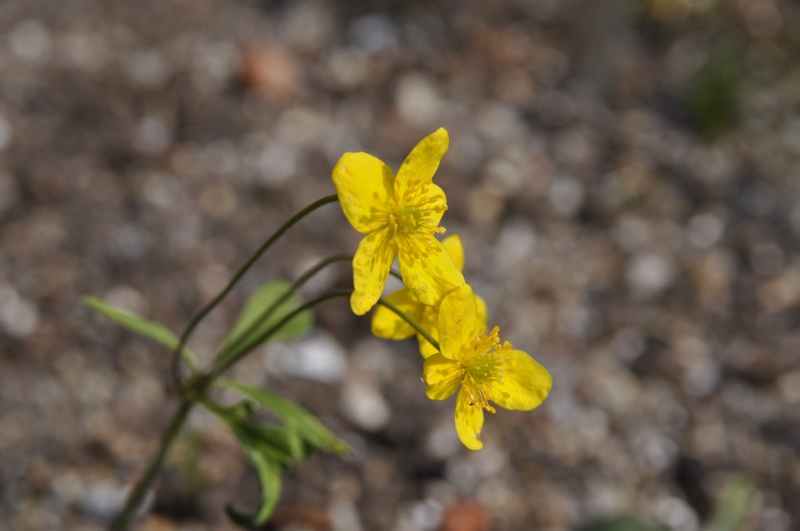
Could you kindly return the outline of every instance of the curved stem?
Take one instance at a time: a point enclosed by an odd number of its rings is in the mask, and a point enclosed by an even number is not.
[[[437,340],[435,339],[416,322],[410,317],[394,305],[383,299],[379,299],[377,303],[385,307],[397,315],[413,328],[414,328],[416,332],[428,341],[431,345],[435,347],[437,351],[440,351],[440,346]]]
[[[278,308],[314,275],[332,263],[354,259],[352,254],[337,254],[322,260],[316,264],[302,275],[276,300],[259,315],[246,329],[241,332],[233,342],[217,354],[216,359],[221,361],[227,356],[237,352],[241,347],[242,343],[260,326],[270,318]]]
[[[179,409],[162,438],[155,456],[129,496],[123,509],[112,522],[109,527],[109,531],[125,531],[129,525],[161,467],[169,449],[177,437],[194,403],[205,401],[204,393],[208,387],[218,376],[246,354],[248,349],[266,339],[301,312],[333,298],[351,296],[352,290],[330,293],[316,298],[302,305],[287,315],[272,327],[259,336],[236,355],[225,361],[211,371],[208,375],[194,377],[185,395],[192,397],[183,399]]]
[[[205,386],[211,382],[250,351],[250,349],[267,339],[288,322],[302,312],[311,308],[323,302],[339,297],[350,296],[353,290],[346,290],[329,293],[311,300],[300,306],[285,316],[277,323],[274,326],[248,341],[244,342],[237,352],[231,355],[228,359],[220,360],[218,364],[203,378],[200,385],[201,393]]]
[[[318,208],[327,204],[338,201],[338,195],[332,194],[315,201],[293,216],[288,220],[268,238],[237,272],[223,290],[211,301],[199,311],[195,315],[189,323],[180,338],[179,344],[173,353],[171,370],[173,382],[177,390],[181,389],[180,368],[180,353],[196,327],[222,300],[232,289],[241,278],[266,251],[271,247],[273,243],[298,221]]]
[[[143,475],[127,498],[126,503],[122,510],[110,524],[109,531],[122,531],[127,529],[137,510],[141,504],[147,492],[150,488],[164,460],[169,449],[179,433],[193,405],[192,401],[183,401],[162,438],[156,454]]]

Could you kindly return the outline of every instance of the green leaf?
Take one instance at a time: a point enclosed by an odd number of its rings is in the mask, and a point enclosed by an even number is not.
[[[261,335],[267,332],[301,304],[300,297],[295,293],[288,293],[291,288],[291,284],[281,281],[272,281],[264,284],[250,297],[238,318],[232,330],[222,345],[222,350],[227,351],[233,347],[236,351],[241,351],[242,347],[251,348],[259,343],[254,341]],[[313,325],[313,314],[309,312],[301,312],[285,324],[267,339],[271,341],[284,340],[301,335],[308,331]]]
[[[226,509],[227,514],[236,524],[246,528],[250,528],[263,525],[273,514],[280,499],[282,488],[282,471],[283,467],[276,463],[258,448],[251,445],[242,440],[245,452],[253,465],[256,469],[261,487],[261,502],[255,510],[249,513],[243,512],[234,507],[231,503],[227,504]]]
[[[297,442],[290,440],[291,435],[287,433],[280,433],[283,428],[260,426],[256,424],[236,419],[233,419],[228,425],[239,440],[245,445],[255,448],[273,461],[285,467],[291,466],[292,462],[299,460],[294,457],[301,453],[297,448]]]
[[[297,434],[282,427],[261,426],[246,420],[254,411],[256,404],[249,400],[240,401],[226,408],[206,398],[201,403],[227,425],[240,442],[246,455],[257,471],[261,488],[261,502],[253,512],[243,512],[229,503],[226,507],[226,512],[236,524],[246,528],[251,528],[263,525],[274,512],[281,495],[282,483],[281,473],[294,462],[307,456],[312,449]]]
[[[639,519],[626,515],[619,515],[604,519],[589,524],[580,528],[583,531],[667,531],[665,528],[651,524]]]
[[[347,445],[335,437],[306,410],[290,401],[273,393],[233,381],[217,381],[218,384],[234,389],[244,395],[245,399],[225,408],[206,397],[200,402],[227,425],[241,443],[246,454],[258,472],[262,498],[259,507],[250,513],[242,512],[229,503],[226,509],[229,516],[237,525],[250,528],[264,524],[273,513],[280,497],[282,471],[296,462],[306,458],[317,448],[331,452],[342,453],[349,451]],[[283,422],[284,426],[266,426],[257,424],[249,420],[259,405],[269,409]]]
[[[125,328],[157,342],[173,351],[179,346],[179,339],[172,331],[160,324],[123,309],[118,308],[92,296],[84,296],[80,298],[84,304],[101,314],[109,318]],[[185,346],[181,354],[185,362],[196,370],[199,366],[196,356]]]
[[[233,389],[250,399],[260,404],[274,413],[286,424],[287,429],[294,431],[306,441],[313,446],[329,453],[343,454],[351,452],[349,446],[343,441],[334,435],[318,421],[315,416],[297,404],[281,396],[266,390],[253,387],[237,381],[227,380],[218,380],[217,384]]]
[[[236,418],[243,419],[249,418],[259,410],[259,405],[250,400],[242,400],[224,409],[226,413]]]
[[[292,462],[298,460],[293,456],[299,453],[294,442],[289,440],[289,436],[274,433],[283,428],[261,426],[247,420],[255,411],[256,404],[250,401],[241,401],[229,407],[223,407],[207,398],[201,402],[204,407],[214,414],[229,427],[234,434],[243,444],[257,449],[274,461],[288,467]]]
[[[742,97],[740,88],[746,72],[739,43],[721,41],[711,45],[704,64],[688,79],[680,94],[680,103],[689,120],[696,130],[708,140],[713,140],[736,128],[741,121],[741,101]]]
[[[707,527],[708,531],[736,531],[748,528],[747,523],[748,513],[753,506],[754,494],[754,486],[747,478],[739,475],[732,475],[725,483],[717,501],[710,521]]]

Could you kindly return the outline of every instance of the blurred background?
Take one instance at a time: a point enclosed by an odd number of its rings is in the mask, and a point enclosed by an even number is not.
[[[82,308],[77,297],[88,292],[181,330],[282,220],[333,189],[329,172],[344,151],[368,151],[396,168],[417,141],[442,125],[450,131],[451,147],[435,179],[449,195],[443,225],[465,242],[467,279],[488,303],[490,320],[514,346],[530,353],[551,371],[555,382],[551,397],[534,413],[500,411],[487,417],[481,453],[462,448],[453,429],[453,402],[426,399],[416,341],[386,342],[370,337],[368,318],[356,318],[341,299],[321,307],[311,336],[257,350],[232,373],[284,393],[310,409],[355,449],[352,457],[317,456],[288,473],[280,509],[267,529],[357,531],[631,529],[800,529],[800,65],[800,5],[789,0],[590,0],[242,1],[5,0],[0,8],[0,527],[11,530],[100,529],[117,508],[128,484],[140,475],[172,413],[167,351]],[[247,508],[258,500],[256,478],[235,441],[214,418],[197,410],[164,470],[142,529],[230,529],[223,506],[230,499]],[[208,357],[251,291],[267,278],[295,279],[307,266],[332,253],[353,252],[360,238],[334,204],[318,211],[291,231],[196,334],[191,345]],[[307,285],[306,297],[350,285],[352,272],[340,264]]]

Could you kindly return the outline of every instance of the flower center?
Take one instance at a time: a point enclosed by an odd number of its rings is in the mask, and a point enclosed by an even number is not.
[[[390,240],[397,250],[418,259],[422,259],[436,252],[441,252],[441,247],[433,235],[445,233],[445,228],[438,226],[439,217],[448,207],[439,203],[445,197],[441,194],[429,194],[431,180],[422,182],[414,178],[408,182],[407,187],[402,196],[395,198],[390,205],[387,220],[392,234]]]
[[[460,363],[463,376],[461,386],[469,400],[470,405],[476,406],[495,414],[495,408],[489,404],[494,384],[502,384],[504,374],[513,370],[506,367],[505,354],[514,347],[507,341],[501,344],[499,336],[499,327],[494,327],[489,335],[481,334],[462,350]]]

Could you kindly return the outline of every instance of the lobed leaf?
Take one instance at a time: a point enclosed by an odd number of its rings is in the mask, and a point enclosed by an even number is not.
[[[218,384],[237,391],[249,399],[261,405],[275,414],[286,424],[287,429],[295,432],[312,446],[330,453],[343,454],[351,452],[349,446],[343,441],[334,435],[318,421],[315,416],[297,404],[281,396],[266,390],[253,387],[238,381],[226,380],[217,380]]]

